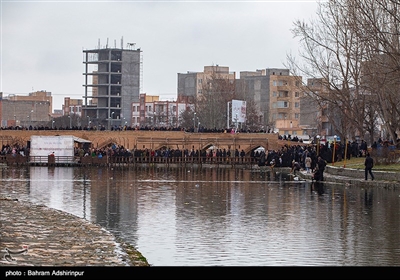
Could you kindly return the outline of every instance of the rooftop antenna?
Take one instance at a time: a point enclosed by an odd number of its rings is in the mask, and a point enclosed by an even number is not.
[[[123,49],[123,35],[121,38],[121,49]]]

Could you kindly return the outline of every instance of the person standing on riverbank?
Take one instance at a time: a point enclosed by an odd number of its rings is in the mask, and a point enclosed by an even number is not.
[[[305,160],[305,165],[307,173],[311,173],[312,160],[309,154],[307,153]]]
[[[317,164],[318,170],[318,175],[316,179],[318,181],[323,181],[324,179],[323,175],[326,165],[326,161],[320,156],[318,156]]]
[[[374,180],[374,176],[372,172],[372,169],[374,165],[374,161],[372,157],[371,157],[369,153],[367,153],[366,155],[365,164],[364,162],[365,168],[365,180],[369,179],[368,178],[368,172],[370,175],[372,180]]]

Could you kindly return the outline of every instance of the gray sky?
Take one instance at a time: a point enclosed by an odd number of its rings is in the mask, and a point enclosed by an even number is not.
[[[38,1],[0,0],[1,10],[1,58],[0,89],[5,95],[12,94],[26,95],[30,92],[44,90],[51,92],[53,97],[53,109],[61,109],[64,97],[79,99],[84,95],[84,77],[83,50],[97,48],[99,41],[102,46],[106,45],[120,47],[123,38],[124,49],[128,43],[135,43],[136,48],[141,48],[143,57],[143,78],[142,91],[150,95],[159,95],[161,100],[176,100],[177,92],[177,73],[185,73],[189,71],[202,72],[204,66],[214,65],[227,66],[238,75],[240,71],[252,71],[265,68],[283,68],[288,53],[298,55],[298,38],[294,38],[290,30],[297,19],[308,21],[316,15],[317,1],[137,1]]]

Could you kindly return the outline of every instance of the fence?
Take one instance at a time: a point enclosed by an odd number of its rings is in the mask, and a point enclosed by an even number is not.
[[[191,156],[174,157],[152,156],[104,156],[100,158],[96,156],[85,156],[81,157],[77,156],[72,157],[60,156],[31,156],[13,155],[0,156],[0,161],[9,165],[23,165],[46,166],[114,166],[118,165],[169,164],[185,165],[186,164],[199,164],[222,165],[252,165],[258,163],[258,158],[248,156],[242,157],[215,157],[201,156],[197,157]]]

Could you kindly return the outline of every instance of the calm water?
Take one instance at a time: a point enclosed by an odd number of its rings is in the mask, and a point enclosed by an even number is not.
[[[65,211],[99,224],[136,247],[147,259],[152,266],[365,266],[400,266],[400,190],[365,186],[346,186],[342,183],[334,184],[313,185],[309,182],[295,181],[285,174],[265,172],[261,173],[248,170],[220,169],[151,169],[46,167],[4,167],[0,174],[1,194],[14,195],[19,198]]]

